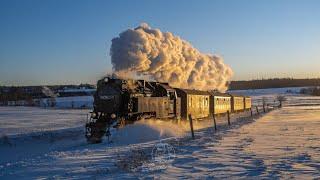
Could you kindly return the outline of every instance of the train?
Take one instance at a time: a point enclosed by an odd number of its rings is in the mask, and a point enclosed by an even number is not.
[[[110,137],[110,128],[119,128],[143,118],[168,119],[187,120],[191,117],[198,120],[207,119],[215,115],[219,116],[229,113],[236,113],[251,110],[251,97],[217,92],[219,91],[205,91],[177,88],[173,88],[167,83],[149,81],[143,80],[123,79],[106,77],[97,82],[97,89],[94,95],[94,99],[93,110],[86,124],[86,138],[89,143],[101,143],[104,136]]]

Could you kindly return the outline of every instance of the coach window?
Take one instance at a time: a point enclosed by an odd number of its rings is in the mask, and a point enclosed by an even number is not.
[[[205,100],[205,106],[208,106],[208,97],[206,97]]]
[[[205,107],[205,102],[203,96],[201,99],[200,106],[201,104],[201,108]]]

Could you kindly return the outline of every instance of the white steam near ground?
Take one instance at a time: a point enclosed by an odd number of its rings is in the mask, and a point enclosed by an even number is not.
[[[113,66],[113,73],[120,78],[131,78],[135,76],[139,76],[146,77],[153,80],[161,82],[167,82],[174,87],[203,90],[212,90],[216,89],[220,91],[226,91],[228,82],[234,73],[229,66],[225,64],[221,56],[201,53],[188,42],[174,35],[170,32],[162,32],[158,29],[153,29],[144,23],[134,29],[128,29],[118,35],[120,36],[113,39],[110,51],[111,59]]]
[[[112,134],[111,139],[116,144],[127,144],[142,143],[154,140],[163,139],[167,138],[172,137],[180,138],[185,136],[186,134],[190,133],[190,126],[189,121],[179,121],[168,119],[164,120],[150,119],[143,119],[132,124],[128,125],[125,127],[119,129]],[[204,120],[195,120],[193,123],[193,127],[195,131],[205,128],[212,127],[212,121]]]

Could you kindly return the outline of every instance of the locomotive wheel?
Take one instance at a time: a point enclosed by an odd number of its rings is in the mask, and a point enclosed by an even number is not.
[[[87,138],[91,136],[92,134],[92,129],[88,126],[86,126],[86,136]]]
[[[101,127],[101,122],[100,124],[96,122],[91,122],[86,124],[86,135],[85,135],[87,139],[87,142],[90,143],[94,144],[96,143],[100,143],[102,142],[102,138],[105,133],[104,127]]]

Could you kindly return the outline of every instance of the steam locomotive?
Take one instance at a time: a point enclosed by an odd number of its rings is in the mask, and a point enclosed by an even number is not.
[[[166,83],[152,82],[143,80],[117,79],[107,77],[98,81],[97,86],[97,90],[94,96],[94,108],[89,120],[86,124],[86,138],[89,143],[101,143],[103,135],[110,136],[110,128],[119,128],[143,118],[188,120],[190,114],[193,119],[203,119],[211,117],[213,114],[217,115],[224,114],[229,112],[234,113],[251,109],[251,98],[212,91],[212,92],[177,88],[173,88]]]

